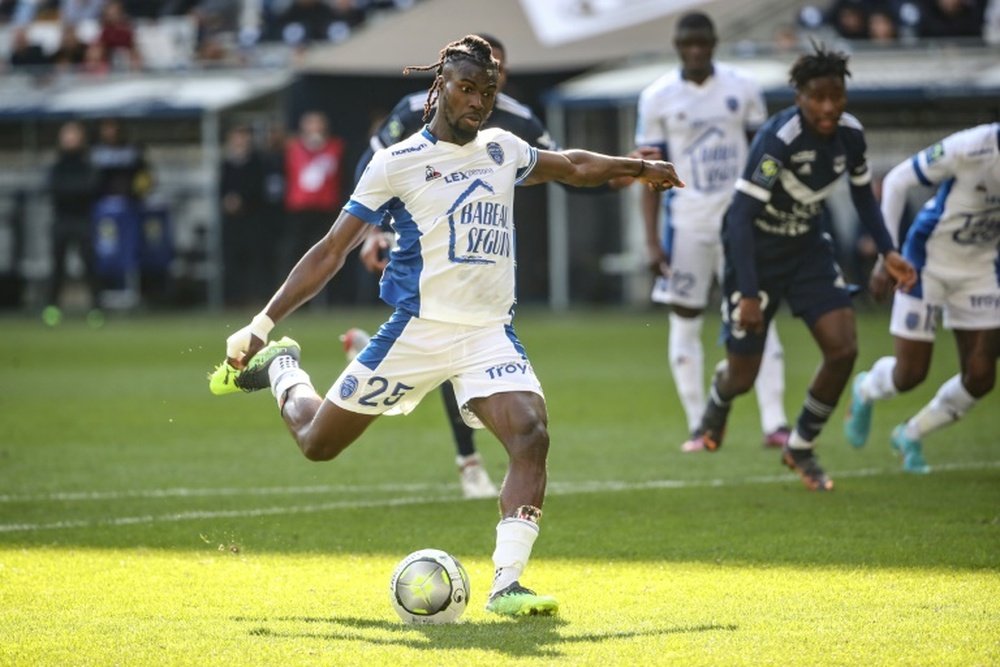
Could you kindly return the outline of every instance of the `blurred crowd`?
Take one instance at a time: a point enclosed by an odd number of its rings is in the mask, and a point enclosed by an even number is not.
[[[143,68],[143,35],[137,26],[155,26],[165,21],[186,20],[193,26],[194,36],[189,60],[193,62],[237,64],[247,59],[250,48],[261,43],[280,43],[292,48],[301,48],[313,43],[343,41],[367,21],[374,12],[410,8],[417,0],[166,0],[159,2],[144,0],[0,0],[0,28],[8,30],[7,61],[13,67],[33,68],[37,73],[66,68],[98,73],[110,70],[134,70]],[[58,27],[58,40],[46,38],[53,27]]]
[[[834,0],[825,6],[807,5],[799,12],[799,25],[808,30],[828,29],[844,40],[866,40],[882,45],[921,39],[961,38],[973,40],[982,39],[993,41],[995,33],[1000,32],[1000,3],[995,0]]]

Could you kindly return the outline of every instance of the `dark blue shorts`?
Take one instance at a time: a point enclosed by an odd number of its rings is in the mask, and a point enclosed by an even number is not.
[[[850,291],[835,259],[832,242],[825,238],[817,238],[815,241],[790,253],[769,256],[758,253],[755,263],[758,279],[758,288],[763,298],[766,293],[767,302],[764,312],[764,333],[782,301],[787,302],[793,315],[804,320],[810,329],[822,315],[841,308],[852,307]],[[730,248],[727,243],[723,288],[723,337],[730,352],[743,355],[756,355],[764,352],[765,334],[753,334],[730,326],[740,298],[736,283],[736,277],[729,259]]]

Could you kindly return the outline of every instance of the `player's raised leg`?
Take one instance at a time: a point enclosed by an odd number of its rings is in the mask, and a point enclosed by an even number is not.
[[[509,467],[500,494],[501,521],[497,526],[496,547],[493,556],[495,575],[486,609],[504,616],[548,615],[556,613],[559,605],[554,598],[537,594],[521,585],[519,580],[530,557],[533,545],[538,535],[547,478],[546,463],[549,441],[545,403],[540,395],[529,392],[513,391],[470,400],[468,407],[503,444],[509,456]]]

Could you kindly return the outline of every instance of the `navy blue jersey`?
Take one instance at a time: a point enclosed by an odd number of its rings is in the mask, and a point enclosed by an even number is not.
[[[724,218],[723,235],[727,249],[727,261],[734,264],[738,286],[744,296],[753,296],[757,293],[756,265],[791,258],[820,242],[823,233],[821,218],[824,202],[832,192],[838,179],[846,173],[850,180],[852,197],[862,223],[872,234],[881,252],[891,249],[892,245],[870,187],[871,175],[866,159],[866,143],[862,126],[854,116],[844,112],[834,133],[830,138],[818,135],[807,126],[797,106],[776,113],[764,124],[753,140],[744,172],[737,182],[734,199]]]
[[[361,156],[355,172],[356,182],[376,150],[392,145],[421,130],[425,124],[423,120],[424,106],[427,99],[427,92],[419,92],[408,95],[399,101],[371,138],[368,150]],[[558,146],[552,140],[543,124],[529,108],[508,95],[499,92],[493,112],[481,129],[495,127],[509,131],[536,148],[547,150],[558,150]]]

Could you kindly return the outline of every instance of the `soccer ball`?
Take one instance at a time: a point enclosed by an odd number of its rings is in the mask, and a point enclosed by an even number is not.
[[[423,549],[407,555],[396,567],[390,581],[390,600],[393,608],[405,624],[441,624],[455,622],[466,609],[470,589],[468,575],[459,561],[446,552],[436,549]]]

